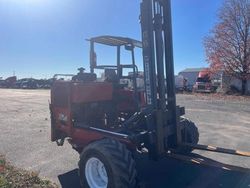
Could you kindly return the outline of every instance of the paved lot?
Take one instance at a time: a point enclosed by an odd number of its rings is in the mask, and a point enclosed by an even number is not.
[[[76,171],[78,158],[78,154],[72,150],[68,143],[61,147],[57,147],[55,143],[50,143],[50,120],[48,107],[49,91],[45,90],[12,90],[0,89],[0,153],[5,155],[13,164],[19,167],[40,172],[41,177],[46,177],[59,184],[63,187],[79,187],[79,182]],[[189,95],[177,95],[178,104],[186,107],[186,116],[196,122],[200,132],[200,143],[204,144],[208,144],[250,151],[250,100],[227,100],[217,99],[215,100],[210,97],[205,97]],[[244,173],[236,171],[229,171],[221,168],[209,167],[184,163],[174,159],[166,159],[159,162],[149,162],[143,158],[138,160],[138,166],[140,178],[144,183],[145,187],[219,187],[250,187],[250,172]],[[200,155],[215,160],[218,165],[225,163],[243,167],[250,168],[250,159],[241,157],[227,155],[202,152],[195,152]]]

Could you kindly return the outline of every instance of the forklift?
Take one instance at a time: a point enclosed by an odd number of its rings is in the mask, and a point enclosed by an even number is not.
[[[195,149],[205,150],[249,157],[250,153],[198,144],[199,138],[198,128],[193,122],[184,117],[185,111],[184,107],[177,106],[176,102],[173,55],[171,13],[171,8],[170,0],[142,0],[140,17],[142,42],[129,38],[113,36],[99,36],[88,39],[90,46],[90,72],[86,73],[84,68],[79,69],[80,72],[69,80],[55,80],[51,89],[51,101],[50,105],[51,119],[51,140],[59,146],[63,146],[65,138],[80,155],[79,168],[80,184],[85,188],[132,188],[138,186],[135,158],[135,153],[147,152],[150,160],[157,160],[171,153],[186,156]],[[97,62],[97,54],[95,49],[97,45],[102,45],[115,48],[117,52],[115,65],[107,65]],[[140,75],[135,60],[135,49],[142,49],[144,75]],[[131,53],[131,63],[124,64],[121,58],[121,50]],[[138,87],[138,81],[143,78],[145,88]],[[96,72],[103,71],[101,78],[97,78]]]

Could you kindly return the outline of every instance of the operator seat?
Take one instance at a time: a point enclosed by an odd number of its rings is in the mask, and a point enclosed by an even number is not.
[[[78,72],[77,75],[73,76],[72,79],[74,81],[89,82],[96,81],[97,77],[95,73],[85,73],[84,71],[85,69],[81,67],[82,68],[77,69],[79,70],[79,74]]]
[[[110,82],[116,84],[119,82],[119,79],[115,70],[113,69],[105,69],[105,73],[104,71],[105,77],[105,81]]]

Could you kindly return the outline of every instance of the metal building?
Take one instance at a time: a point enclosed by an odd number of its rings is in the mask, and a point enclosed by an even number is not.
[[[189,68],[185,69],[177,74],[183,76],[187,81],[187,86],[189,87],[193,87],[193,86],[195,83],[200,71],[205,70],[203,69],[207,69],[203,67],[204,68]]]

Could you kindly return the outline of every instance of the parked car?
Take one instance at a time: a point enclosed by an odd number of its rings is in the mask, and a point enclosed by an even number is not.
[[[20,85],[22,89],[37,89],[38,87],[38,85],[37,80],[31,78],[26,80],[25,80],[20,84],[22,85]]]

